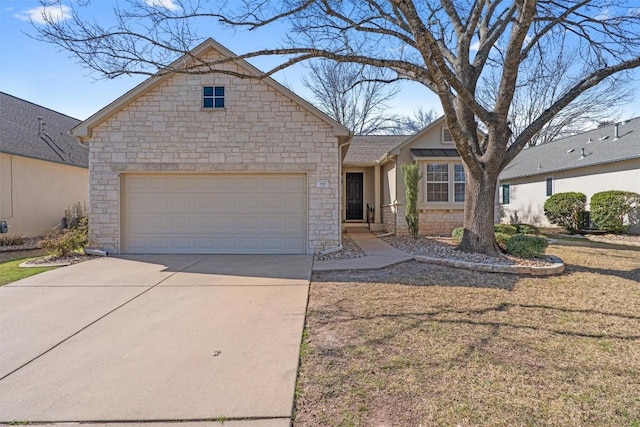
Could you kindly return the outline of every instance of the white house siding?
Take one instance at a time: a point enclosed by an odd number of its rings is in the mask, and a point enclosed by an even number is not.
[[[94,127],[90,145],[90,239],[99,247],[117,253],[120,248],[120,175],[127,173],[161,172],[172,173],[306,173],[308,189],[308,253],[338,245],[340,238],[339,213],[339,168],[338,141],[331,126],[264,82],[219,74],[209,75],[174,75],[127,105],[120,111]],[[225,110],[201,110],[202,87],[206,86],[225,86]],[[327,180],[328,186],[318,186],[318,180]],[[229,64],[230,69],[240,71],[235,65]]]
[[[640,193],[640,159],[626,161],[556,172],[552,172],[536,176],[506,180],[500,184],[510,184],[510,204],[503,205],[503,221],[513,220],[517,214],[518,221],[541,226],[551,226],[544,214],[544,204],[547,199],[546,192],[546,178],[553,177],[553,193],[574,192],[580,192],[586,194],[588,203],[593,194],[603,191],[614,190],[630,191]],[[632,231],[636,232],[640,231],[636,226]]]

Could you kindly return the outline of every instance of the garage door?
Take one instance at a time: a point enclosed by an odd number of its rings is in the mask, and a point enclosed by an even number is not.
[[[233,174],[217,175],[167,175],[125,175],[122,182],[123,236],[123,252],[128,253],[273,254],[306,254],[306,175],[237,175]]]

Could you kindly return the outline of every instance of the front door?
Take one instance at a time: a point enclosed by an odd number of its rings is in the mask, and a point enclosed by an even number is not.
[[[346,220],[363,220],[363,173],[346,173]]]

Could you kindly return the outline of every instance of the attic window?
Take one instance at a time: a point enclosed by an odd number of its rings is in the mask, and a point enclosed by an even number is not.
[[[207,109],[221,109],[225,108],[225,90],[224,86],[203,86],[203,95],[202,108]]]
[[[445,127],[443,128],[442,129],[442,139],[443,143],[454,143],[452,135],[449,129]]]

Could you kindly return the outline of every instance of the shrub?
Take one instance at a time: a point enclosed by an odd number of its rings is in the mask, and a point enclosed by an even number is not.
[[[567,192],[565,193],[558,193],[551,196],[547,199],[544,205],[544,211],[547,218],[552,224],[558,225],[564,227],[570,233],[575,233],[579,228],[579,221],[581,213],[585,211],[586,197],[584,194],[576,192]]]
[[[599,229],[613,233],[620,233],[624,232],[628,229],[624,224],[625,217],[632,213],[636,209],[640,208],[640,195],[636,193],[616,190],[594,193],[590,201],[591,219]]]
[[[464,232],[464,228],[462,227],[458,227],[453,230],[451,235],[455,243],[458,244],[462,241],[463,236]]]
[[[87,218],[88,216],[86,205],[84,205],[78,202],[71,207],[65,210],[64,223],[64,228],[74,228],[78,227],[81,219],[83,218]]]
[[[50,253],[54,258],[70,256],[74,251],[83,247],[88,244],[88,223],[87,218],[80,218],[76,227],[64,229],[62,232],[56,233],[51,233],[42,241],[42,247]]]
[[[417,205],[418,195],[418,184],[421,178],[419,166],[417,162],[414,162],[410,164],[403,164],[402,167],[406,192],[406,208],[405,217],[410,234],[414,237],[417,237],[419,232],[419,214]]]
[[[533,225],[519,223],[521,224],[513,224],[513,225],[516,229],[516,234],[523,234],[536,235],[540,234],[539,228]]]
[[[542,258],[548,245],[546,238],[540,236],[526,235],[515,235],[508,240],[506,244],[506,250],[508,254],[523,258]]]
[[[9,246],[16,246],[21,245],[25,243],[25,239],[23,237],[19,236],[2,236],[4,237],[0,237],[0,247]]]
[[[506,246],[508,241],[511,239],[512,235],[506,233],[500,232],[496,232],[495,234],[495,238],[497,243],[502,250],[506,250]]]
[[[495,223],[494,228],[495,233],[501,233],[506,234],[512,236],[516,234],[517,230],[515,226],[508,224],[496,224]]]

